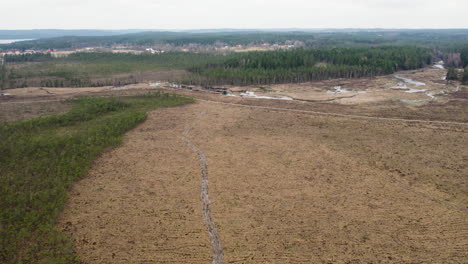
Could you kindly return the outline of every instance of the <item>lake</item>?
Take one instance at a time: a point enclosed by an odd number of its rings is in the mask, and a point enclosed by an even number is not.
[[[0,44],[9,44],[15,42],[22,41],[33,40],[31,39],[0,39]]]

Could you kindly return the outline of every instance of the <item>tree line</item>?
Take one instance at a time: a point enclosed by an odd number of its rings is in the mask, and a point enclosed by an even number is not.
[[[285,44],[289,42],[300,41],[306,46],[311,47],[363,45],[369,46],[378,45],[414,45],[441,48],[445,49],[455,43],[466,43],[468,39],[467,29],[444,29],[442,30],[398,30],[352,31],[338,30],[334,32],[312,31],[269,31],[253,30],[249,31],[187,32],[143,32],[108,36],[104,31],[101,36],[69,36],[40,39],[0,45],[0,49],[29,49],[33,48],[46,49],[52,48],[57,49],[70,49],[86,47],[109,47],[113,45],[140,46],[148,47],[160,44],[169,44],[177,46],[182,46],[191,44],[210,45],[221,43],[228,45],[239,45],[261,44],[265,42],[272,44]]]
[[[4,57],[4,63],[10,63],[29,62],[38,62],[47,61],[52,59],[52,57],[50,53],[30,53],[28,54],[6,54]]]
[[[432,55],[430,49],[415,47],[390,47],[342,48],[310,48],[261,52],[254,52],[242,54],[229,54],[222,63],[210,63],[193,67],[189,69],[194,74],[183,81],[189,84],[206,85],[219,85],[223,84],[240,85],[263,84],[299,82],[340,78],[361,78],[393,73],[400,70],[408,70],[420,68],[432,62]]]

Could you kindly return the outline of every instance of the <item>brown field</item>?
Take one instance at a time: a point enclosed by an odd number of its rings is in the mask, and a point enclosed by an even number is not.
[[[217,226],[222,243],[225,263],[466,263],[468,239],[468,207],[467,169],[468,150],[466,90],[439,80],[444,70],[428,69],[422,72],[406,73],[406,77],[427,83],[424,88],[437,95],[434,100],[422,92],[413,94],[391,89],[399,82],[392,76],[358,80],[341,80],[263,87],[229,87],[237,94],[242,90],[250,90],[262,95],[295,97],[298,101],[271,100],[224,96],[219,94],[164,88],[157,89],[195,96],[199,99],[195,104],[175,108],[159,109],[150,113],[147,121],[127,134],[122,146],[104,154],[96,161],[89,174],[72,188],[66,207],[59,220],[58,227],[70,236],[83,263],[210,263],[212,258],[209,235],[203,219],[200,192],[201,179],[198,155],[182,140],[183,132],[190,128],[189,140],[203,152],[207,159],[211,216]],[[145,92],[152,87],[145,83],[117,91],[99,90],[63,91],[35,96],[12,90],[10,98],[1,98],[10,107],[19,101],[59,99],[79,95],[122,95]],[[448,121],[454,123],[427,123],[328,115],[324,113],[408,119]],[[350,98],[335,98],[344,95],[326,93],[335,85],[354,91],[369,91]],[[425,101],[406,103],[400,99]]]

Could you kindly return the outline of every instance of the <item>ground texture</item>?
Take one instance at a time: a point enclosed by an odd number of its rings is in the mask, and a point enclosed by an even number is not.
[[[95,163],[89,175],[74,185],[58,226],[72,238],[77,252],[84,263],[210,263],[212,259],[209,235],[203,219],[200,197],[201,176],[198,155],[187,145],[182,136],[188,125],[191,129],[187,138],[205,154],[208,166],[209,189],[211,216],[218,229],[222,244],[225,263],[463,263],[467,260],[468,231],[466,179],[468,172],[465,161],[468,156],[466,126],[410,123],[394,121],[354,119],[199,101],[195,104],[181,107],[162,109],[150,113],[146,122],[127,134],[123,145],[102,155]],[[272,107],[284,107],[284,102],[263,99]],[[249,104],[263,104],[258,100],[250,100]]]

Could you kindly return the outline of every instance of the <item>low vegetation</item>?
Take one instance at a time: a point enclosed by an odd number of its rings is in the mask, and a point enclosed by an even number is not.
[[[455,68],[452,67],[448,68],[448,69],[446,77],[446,80],[457,80],[459,79],[457,70]]]
[[[462,83],[465,85],[468,85],[468,66],[466,67],[465,67],[462,79]]]
[[[170,94],[154,93],[145,95],[124,98],[82,98],[73,100],[74,108],[65,114],[12,123],[0,127],[0,263],[73,263],[78,262],[68,238],[54,228],[54,222],[66,199],[67,190],[73,182],[85,175],[93,160],[105,150],[120,143],[122,134],[146,119],[146,110],[190,103],[191,99]]]
[[[124,53],[117,53],[95,52],[91,53],[82,52],[78,53],[74,53],[69,56],[60,58],[46,57],[37,57],[33,54],[29,55],[6,55],[7,65],[0,69],[0,88],[19,88],[31,86],[58,87],[83,87],[106,86],[117,86],[129,84],[139,81],[134,75],[143,72],[154,72],[168,70],[189,68],[200,63],[209,63],[220,62],[224,57],[211,54],[186,53],[182,52],[171,52],[160,54],[144,54],[140,55]],[[25,64],[26,61],[34,63]]]

